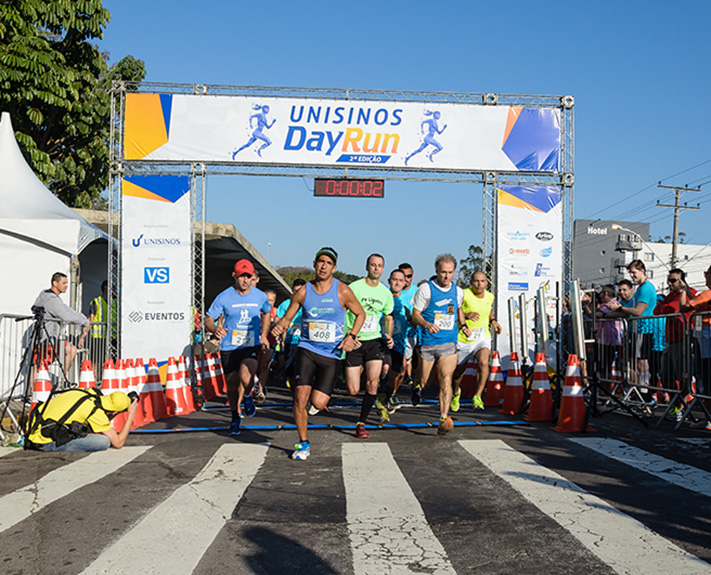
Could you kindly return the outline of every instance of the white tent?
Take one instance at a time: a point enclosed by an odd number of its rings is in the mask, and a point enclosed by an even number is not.
[[[86,313],[87,302],[100,293],[99,286],[107,274],[107,235],[75,213],[45,187],[25,161],[15,139],[9,114],[3,111],[0,121],[0,262],[5,276],[0,285],[0,314],[29,314],[31,306],[40,290],[49,288],[51,275],[58,270],[75,280],[71,286],[72,302],[83,303],[79,306]]]

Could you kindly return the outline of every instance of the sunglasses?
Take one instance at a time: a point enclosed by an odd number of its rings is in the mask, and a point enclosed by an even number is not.
[[[667,283],[676,283],[678,280],[679,282],[678,278],[668,278],[667,281]]]
[[[405,274],[405,277],[408,278],[412,278],[413,276],[413,274]]]

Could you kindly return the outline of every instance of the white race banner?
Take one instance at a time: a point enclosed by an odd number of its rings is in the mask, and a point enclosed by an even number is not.
[[[180,176],[130,176],[122,179],[122,244],[121,311],[121,358],[143,358],[146,365],[150,358],[155,358],[159,364],[186,352],[190,343],[191,327],[191,232],[189,178]]]
[[[497,348],[505,365],[508,365],[509,342],[508,300],[513,297],[516,302],[516,331],[520,346],[519,296],[524,293],[528,302],[526,313],[528,324],[529,349],[535,353],[535,342],[533,329],[535,319],[534,298],[538,289],[547,284],[551,292],[555,294],[555,283],[562,281],[562,217],[560,188],[553,187],[499,186],[497,198],[497,316],[503,330],[497,341]],[[557,325],[555,314],[555,301],[551,298],[548,308],[548,321],[550,326]]]
[[[441,169],[558,172],[560,152],[560,111],[556,109],[445,103],[427,103],[264,97],[129,93],[126,97],[124,156],[125,160],[272,164],[277,165],[368,166],[398,169]]]

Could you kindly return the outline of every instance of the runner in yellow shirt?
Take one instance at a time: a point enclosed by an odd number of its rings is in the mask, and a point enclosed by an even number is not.
[[[489,362],[491,351],[491,334],[489,324],[497,334],[501,334],[501,327],[493,317],[493,310],[494,296],[491,292],[487,291],[488,281],[484,273],[480,271],[472,273],[471,282],[471,287],[465,290],[462,308],[467,326],[471,329],[469,338],[460,328],[457,342],[458,364],[453,377],[453,395],[450,408],[454,412],[459,411],[461,394],[460,385],[467,364],[472,358],[476,358],[478,365],[475,392],[473,398],[473,409],[484,409],[482,395],[489,373]]]

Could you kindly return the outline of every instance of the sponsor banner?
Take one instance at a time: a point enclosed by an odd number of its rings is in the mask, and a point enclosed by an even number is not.
[[[558,172],[560,149],[560,113],[557,109],[459,104],[232,96],[147,94],[128,93],[126,97],[124,136],[124,158],[128,160],[274,164],[280,165],[347,166],[373,166],[397,169],[439,169]]]
[[[512,296],[516,301],[517,316],[516,321],[517,335],[520,341],[518,309],[518,298],[523,292],[530,303],[527,308],[529,346],[533,352],[535,339],[533,330],[535,318],[533,299],[541,286],[549,282],[553,293],[555,282],[562,281],[562,214],[560,188],[554,187],[500,186],[498,190],[497,250],[497,275],[498,281],[497,314],[504,333],[496,342],[503,360],[508,363],[509,348],[508,329],[508,301]],[[556,326],[555,311],[555,302],[551,301],[549,307],[549,325]]]
[[[191,253],[189,178],[180,176],[129,176],[122,180],[122,230],[121,327],[121,356],[127,358],[142,357],[147,366],[149,358],[156,358],[159,363],[183,354],[190,341]]]

